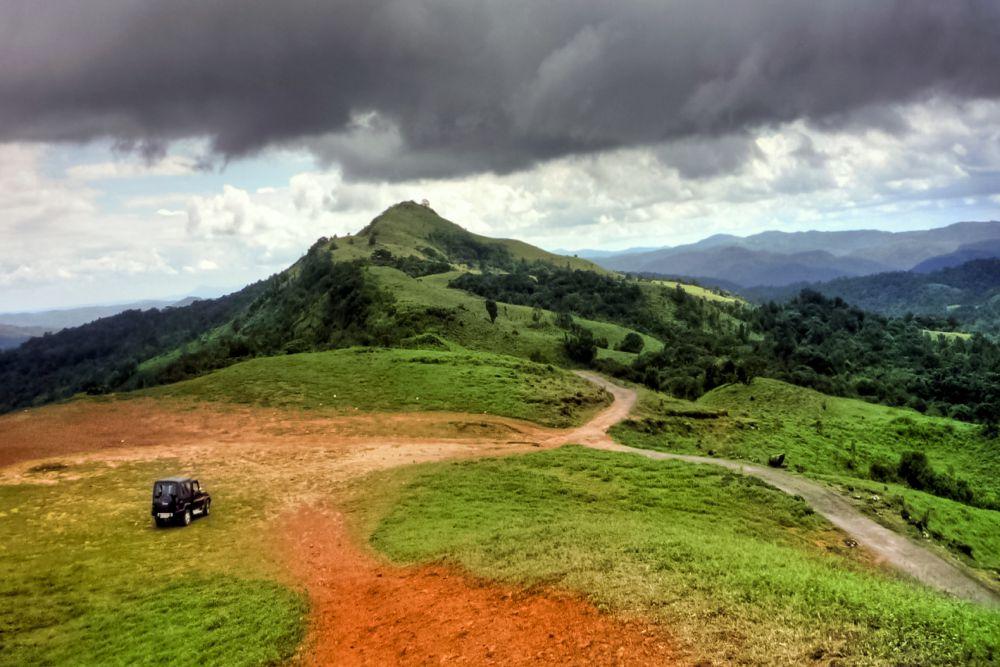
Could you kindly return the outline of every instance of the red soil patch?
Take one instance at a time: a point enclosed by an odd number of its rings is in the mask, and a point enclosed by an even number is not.
[[[520,665],[535,664],[600,664],[663,665],[677,662],[677,657],[660,630],[648,624],[620,621],[601,614],[588,602],[565,594],[535,593],[479,582],[441,566],[401,568],[383,564],[353,545],[340,516],[302,508],[285,520],[283,547],[294,575],[305,584],[312,605],[310,634],[301,656],[302,663],[320,665],[417,665],[451,663]]]
[[[356,450],[373,442],[439,443],[443,441],[497,444],[525,444],[545,442],[562,432],[515,420],[492,416],[443,412],[421,413],[360,413],[353,415],[307,411],[146,399],[79,401],[0,415],[0,468],[41,459],[101,454],[111,457],[143,458],[137,450],[183,447],[187,445],[238,446],[243,453],[250,443],[284,446],[314,445],[343,450]]]

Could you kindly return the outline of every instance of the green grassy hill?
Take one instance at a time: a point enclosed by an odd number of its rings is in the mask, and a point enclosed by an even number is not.
[[[289,408],[300,408],[350,414],[358,410],[365,412],[401,412],[437,410],[483,413],[518,418],[560,428],[580,423],[610,401],[605,391],[563,369],[504,356],[456,349],[392,349],[353,348],[335,351],[257,358],[190,380],[140,392],[136,396],[168,397]]]
[[[1000,450],[995,439],[984,436],[979,426],[857,400],[837,398],[778,381],[759,378],[749,385],[731,384],[713,390],[694,402],[681,401],[646,392],[635,418],[616,427],[612,434],[623,443],[651,449],[745,460],[765,465],[772,456],[784,454],[788,469],[837,484],[860,499],[870,513],[892,527],[910,531],[918,538],[928,537],[972,565],[995,573],[988,575],[1000,583],[1000,490],[995,482],[1000,475]],[[974,498],[963,502],[942,495],[933,488],[915,489],[897,474],[900,461],[905,452],[923,452],[935,474],[947,480],[965,480]]]
[[[679,316],[677,303],[661,295],[675,288],[626,280],[583,259],[557,256],[519,241],[489,238],[471,233],[424,206],[407,201],[387,209],[355,236],[319,239],[302,258],[286,270],[227,298],[162,311],[128,312],[34,341],[22,349],[0,354],[0,411],[63,399],[80,392],[99,394],[181,381],[251,358],[357,346],[406,347],[413,338],[431,333],[469,349],[506,354],[564,366],[578,364],[567,353],[566,340],[584,329],[594,337],[598,358],[626,366],[635,360],[637,352],[616,350],[630,332],[641,335],[643,352],[658,352]],[[462,276],[513,274],[590,276],[589,291],[547,294],[539,302],[515,304],[501,301],[495,322],[488,318],[484,296],[452,284]],[[628,305],[628,314],[612,312],[602,300],[602,291],[624,284],[635,285],[642,298]],[[727,302],[693,288],[691,300],[718,311],[715,321],[724,321]]]
[[[1000,615],[994,610],[948,598],[872,566],[860,551],[844,546],[841,534],[798,499],[777,491],[762,482],[717,468],[677,462],[659,462],[571,446],[533,454],[401,470],[365,483],[359,506],[384,508],[364,520],[373,545],[399,563],[451,561],[479,576],[525,586],[552,586],[585,594],[602,610],[660,620],[686,655],[685,663],[745,664],[989,664],[1000,654]]]
[[[444,258],[456,264],[480,268],[480,260],[505,256],[514,261],[544,262],[581,270],[608,273],[604,269],[587,260],[557,255],[518,240],[508,239],[495,239],[471,233],[457,224],[443,218],[430,208],[413,202],[402,202],[387,209],[356,235],[333,240],[329,244],[337,261],[368,258],[374,250],[381,248],[388,250],[395,256],[415,256],[426,259]]]

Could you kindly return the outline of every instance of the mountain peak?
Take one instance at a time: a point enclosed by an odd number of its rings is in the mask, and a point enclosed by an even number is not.
[[[382,242],[409,245],[415,240],[424,241],[435,232],[458,232],[469,233],[464,228],[441,217],[427,204],[423,204],[412,201],[403,201],[388,207],[357,234],[366,237],[377,234]]]

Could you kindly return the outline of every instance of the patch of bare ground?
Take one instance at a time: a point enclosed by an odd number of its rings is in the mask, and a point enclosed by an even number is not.
[[[81,401],[0,415],[0,469],[15,467],[26,462],[60,459],[75,461],[113,460],[141,460],[166,456],[181,456],[189,450],[203,455],[238,451],[241,455],[255,449],[318,447],[338,451],[363,451],[375,444],[395,443],[405,445],[467,444],[501,447],[508,442],[531,446],[552,439],[559,431],[516,420],[492,416],[445,412],[338,415],[299,411],[230,406],[147,399],[100,402]]]
[[[282,541],[293,572],[308,590],[312,612],[308,638],[298,660],[307,665],[465,664],[660,665],[677,663],[677,656],[662,629],[636,621],[621,621],[601,613],[585,600],[555,591],[528,591],[475,580],[443,565],[399,568],[382,562],[353,544],[340,514],[302,507],[283,518]]]

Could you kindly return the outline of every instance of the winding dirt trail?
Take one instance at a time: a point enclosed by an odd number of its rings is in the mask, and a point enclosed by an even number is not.
[[[545,588],[529,590],[487,582],[446,566],[397,567],[387,563],[347,530],[336,500],[340,489],[373,471],[425,462],[499,456],[528,452],[594,437],[628,413],[621,400],[610,405],[589,424],[574,431],[560,431],[517,420],[486,415],[436,412],[428,413],[335,415],[234,406],[132,400],[69,403],[0,416],[0,484],[57,484],[100,472],[86,471],[91,462],[113,467],[131,462],[160,462],[205,480],[240,480],[248,486],[281,491],[255,530],[261,530],[264,559],[278,564],[290,585],[303,587],[310,600],[309,632],[294,662],[307,665],[464,664],[487,665],[668,665],[682,663],[685,657],[665,627],[603,614],[582,596]],[[223,498],[212,520],[226,520]]]
[[[864,515],[836,492],[816,482],[781,470],[732,460],[661,452],[630,447],[614,442],[605,431],[626,417],[638,398],[634,391],[617,385],[594,373],[578,372],[580,376],[606,389],[614,395],[615,403],[591,422],[573,432],[579,439],[570,441],[598,449],[633,454],[656,460],[677,460],[692,463],[720,466],[739,473],[756,477],[786,493],[800,496],[817,512],[875,554],[878,562],[886,563],[931,587],[968,600],[991,605],[1000,605],[1000,596],[956,565],[933,553],[902,535],[885,527]]]
[[[58,483],[67,474],[35,472],[39,462],[106,463],[161,460],[207,479],[238,479],[269,488],[281,488],[283,503],[267,513],[275,522],[280,559],[313,600],[310,632],[299,661],[306,664],[437,664],[448,661],[475,664],[668,664],[686,660],[665,629],[602,615],[584,599],[549,590],[529,591],[487,583],[441,566],[398,568],[385,563],[345,532],[343,518],[330,503],[332,488],[376,470],[422,462],[507,455],[574,444],[661,460],[670,459],[721,466],[762,479],[785,492],[803,497],[815,510],[884,560],[928,585],[970,600],[995,604],[999,597],[955,566],[864,516],[836,493],[812,481],[777,470],[732,461],[641,450],[614,443],[606,430],[628,416],[637,401],[636,393],[593,373],[578,373],[611,393],[615,401],[583,426],[561,431],[499,417],[453,413],[381,414],[334,416],[206,405],[180,407],[149,401],[78,403],[48,407],[0,417],[0,483]]]

